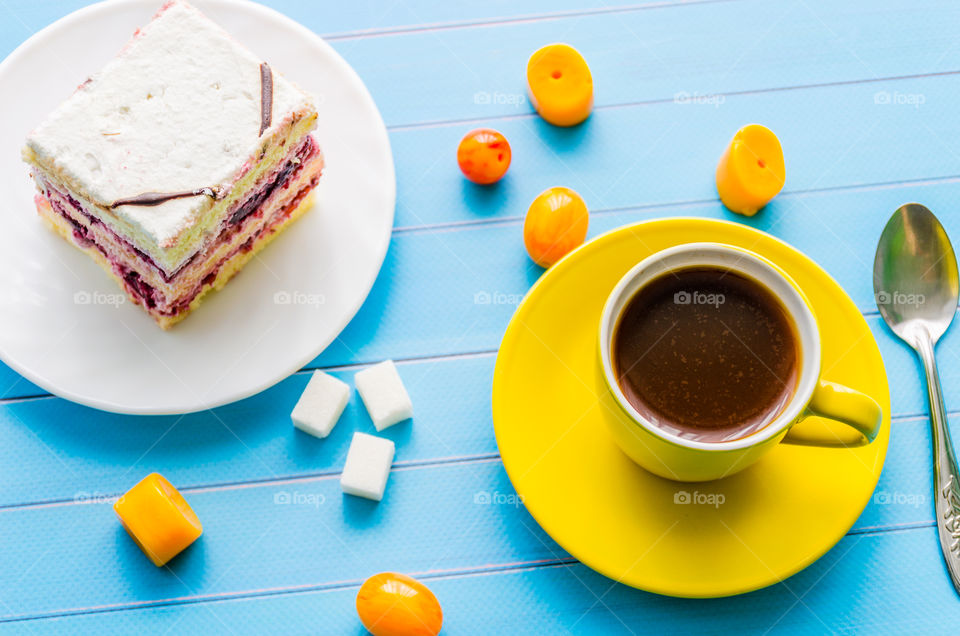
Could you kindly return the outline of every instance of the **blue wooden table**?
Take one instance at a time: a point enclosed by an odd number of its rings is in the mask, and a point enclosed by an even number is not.
[[[389,127],[399,178],[395,229],[384,268],[367,302],[339,340],[310,365],[262,394],[210,412],[181,417],[135,418],[106,414],[51,397],[0,364],[0,632],[361,633],[353,602],[361,580],[382,569],[407,572],[426,579],[444,606],[446,633],[958,633],[960,605],[939,556],[931,497],[930,435],[917,362],[883,327],[871,295],[873,247],[887,218],[901,202],[922,201],[960,238],[960,9],[955,0],[693,0],[490,0],[466,3],[428,0],[268,1],[326,38],[366,81]],[[592,210],[590,236],[630,222],[679,214],[731,219],[771,232],[811,255],[841,283],[867,317],[885,360],[893,403],[892,435],[886,464],[874,498],[848,535],[820,561],[778,585],[736,598],[700,601],[663,598],[613,583],[578,563],[550,539],[520,505],[479,505],[481,493],[512,493],[491,431],[490,384],[498,343],[519,298],[542,272],[528,262],[521,243],[522,214],[537,192],[560,183],[581,191]],[[357,368],[385,358],[395,358],[416,407],[415,423],[389,429],[398,457],[382,504],[341,496],[337,477],[353,430],[373,431],[355,396],[331,437],[321,442],[293,430],[288,416],[313,367],[350,378]],[[205,536],[165,570],[151,566],[115,520],[110,501],[150,471],[159,471],[181,488],[205,525]],[[751,121],[766,124],[779,134],[787,157],[787,183],[777,201],[751,220],[733,216],[716,201],[712,168],[735,129]],[[556,129],[539,120],[524,97],[524,65],[531,51],[553,41],[568,41],[583,53],[595,74],[596,110],[586,125]],[[493,188],[473,187],[458,173],[453,152],[463,132],[480,124],[499,128],[513,144],[514,162],[506,181]],[[87,3],[83,0],[0,0],[0,58],[45,25]],[[953,328],[939,348],[948,409],[960,416],[960,329]]]

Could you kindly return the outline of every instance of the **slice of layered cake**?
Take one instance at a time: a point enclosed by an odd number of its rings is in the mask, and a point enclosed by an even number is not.
[[[40,216],[62,236],[92,256],[161,327],[168,328],[193,310],[210,289],[219,289],[287,225],[309,208],[308,196],[320,177],[324,159],[312,134],[318,114],[310,98],[186,2],[174,1],[164,4],[149,25],[137,31],[117,57],[86,81],[28,137],[24,153],[39,191],[35,199]]]

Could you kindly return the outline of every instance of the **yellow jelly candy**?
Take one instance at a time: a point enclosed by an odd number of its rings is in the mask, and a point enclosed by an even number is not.
[[[137,544],[156,566],[162,566],[196,540],[202,533],[202,526],[198,518],[180,493],[163,476],[153,472],[135,485],[114,504],[114,509],[125,529]]]
[[[735,135],[723,154],[716,169],[716,187],[722,203],[733,212],[752,216],[778,194],[785,182],[785,167],[782,149],[779,141],[774,133],[762,125],[750,124],[740,129]]]
[[[529,58],[527,66],[527,83],[532,104],[543,119],[556,126],[572,126],[580,123],[589,117],[593,104],[593,82],[590,70],[582,55],[574,48],[566,44],[550,44],[538,50]]]

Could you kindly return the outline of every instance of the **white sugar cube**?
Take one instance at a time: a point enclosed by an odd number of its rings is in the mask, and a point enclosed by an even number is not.
[[[360,432],[356,432],[353,437],[341,476],[341,487],[344,493],[378,501],[382,499],[395,451],[394,441]]]
[[[350,391],[349,386],[340,380],[324,372],[317,370],[313,374],[291,414],[292,419],[295,427],[311,435],[321,438],[328,436],[339,419],[349,401]]]
[[[412,417],[413,413],[412,403],[392,360],[387,360],[356,373],[355,378],[355,385],[378,432],[399,422]]]

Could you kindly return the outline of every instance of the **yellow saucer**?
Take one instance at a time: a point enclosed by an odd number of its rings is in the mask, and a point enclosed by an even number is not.
[[[778,582],[812,563],[844,536],[867,504],[881,472],[889,439],[890,398],[883,363],[866,321],[840,286],[808,257],[772,236],[735,223],[689,218],[650,221],[618,229],[590,241],[547,271],[530,291],[509,324],[496,361],[492,400],[495,433],[506,471],[530,513],[552,538],[582,563],[619,582],[656,593],[687,597],[718,597],[746,592]],[[855,449],[826,448],[782,443],[751,467],[722,481],[684,484],[659,478],[638,467],[616,446],[603,419],[608,412],[597,402],[604,385],[597,357],[598,324],[605,299],[622,275],[641,259],[664,248],[693,241],[715,241],[748,248],[778,264],[803,288],[817,313],[822,337],[823,377],[871,395],[884,409],[883,427],[875,443]],[[831,427],[840,425],[813,418],[796,427]]]

